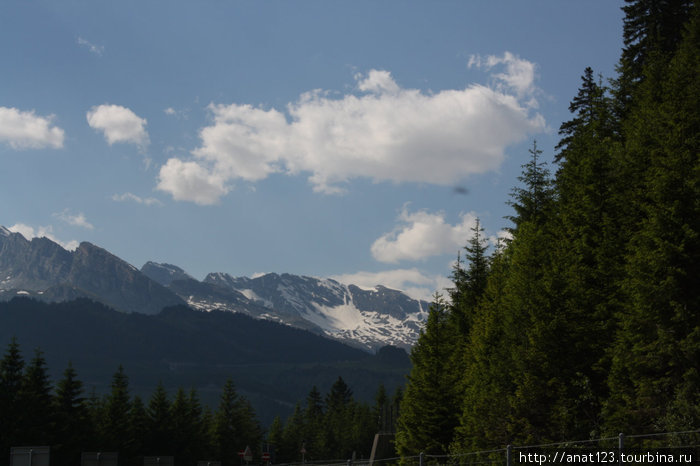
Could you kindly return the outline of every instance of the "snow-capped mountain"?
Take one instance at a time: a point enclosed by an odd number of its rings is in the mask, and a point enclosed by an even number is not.
[[[254,278],[234,277],[225,273],[211,273],[202,281],[197,281],[176,265],[148,262],[139,270],[111,253],[85,241],[74,251],[69,251],[47,238],[34,238],[29,240],[0,226],[0,301],[10,300],[15,296],[27,296],[49,302],[59,302],[85,297],[98,301],[123,312],[158,314],[164,307],[186,303],[198,310],[228,310],[318,333],[365,349],[374,350],[386,345],[409,348],[417,341],[422,323],[427,317],[428,302],[413,300],[402,292],[381,286],[369,290],[327,279],[296,275],[271,273]]]
[[[401,292],[381,286],[368,290],[352,285],[344,285],[334,280],[287,274],[270,273],[255,278],[235,277],[225,273],[211,273],[201,282],[190,280],[173,280],[168,286],[192,307],[204,310],[222,309],[249,314],[255,317],[274,321],[322,333],[333,338],[368,349],[375,349],[387,345],[409,348],[417,341],[422,323],[427,318],[428,302],[413,299]]]

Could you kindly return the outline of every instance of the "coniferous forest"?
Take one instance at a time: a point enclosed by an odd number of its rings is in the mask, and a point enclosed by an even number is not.
[[[553,163],[545,163],[542,149],[533,143],[517,187],[512,192],[510,237],[490,250],[479,224],[453,270],[449,300],[436,296],[424,333],[412,353],[413,367],[402,402],[396,443],[400,455],[443,454],[570,440],[582,440],[627,433],[686,431],[700,427],[700,70],[700,11],[692,0],[627,0],[623,28],[624,45],[616,77],[609,79],[588,68],[583,71],[580,87],[570,104],[571,119],[561,125]]]
[[[533,142],[512,197],[509,236],[490,246],[478,221],[463,252],[459,252],[451,277],[455,285],[443,296],[436,293],[425,327],[411,354],[413,368],[404,389],[390,396],[379,386],[374,407],[355,401],[349,386],[340,377],[325,396],[314,386],[286,421],[277,417],[265,434],[249,403],[237,393],[232,381],[227,384],[215,411],[202,406],[195,391],[180,390],[171,397],[160,385],[148,401],[130,394],[127,375],[121,368],[114,374],[110,392],[105,398],[87,393],[70,365],[55,386],[50,382],[40,350],[26,363],[16,342],[9,346],[0,364],[0,453],[21,442],[52,445],[52,463],[78,465],[80,451],[119,451],[126,465],[144,455],[171,453],[181,465],[208,458],[236,465],[238,450],[250,444],[258,461],[265,441],[274,446],[277,462],[346,458],[368,455],[375,432],[396,430],[396,450],[400,456],[438,455],[523,445],[641,433],[697,430],[700,423],[700,9],[693,0],[626,0],[622,30],[624,45],[615,77],[600,76],[590,67],[582,71],[580,87],[570,104],[571,117],[559,128],[560,142],[550,152]],[[8,464],[7,454],[1,453],[0,465]]]
[[[400,388],[392,397],[379,385],[373,407],[355,400],[351,389],[340,376],[324,397],[317,387],[312,387],[303,405],[299,403],[284,424],[278,416],[265,433],[251,405],[246,398],[238,394],[233,381],[229,379],[223,388],[218,406],[212,409],[202,403],[196,390],[178,389],[174,395],[168,393],[161,382],[147,400],[131,393],[128,376],[120,365],[112,378],[110,392],[103,396],[88,391],[70,363],[59,380],[54,384],[49,380],[47,364],[41,350],[36,350],[32,359],[26,362],[18,342],[12,340],[0,362],[0,408],[3,414],[0,424],[0,465],[8,465],[10,448],[27,445],[46,445],[51,447],[51,463],[59,465],[80,464],[82,452],[119,452],[119,464],[138,465],[144,456],[173,456],[176,465],[190,465],[202,460],[216,460],[225,465],[240,464],[239,452],[250,446],[254,464],[260,464],[263,452],[270,453],[269,461],[276,463],[309,461],[330,458],[369,457],[375,432],[393,430],[392,423],[401,398]]]

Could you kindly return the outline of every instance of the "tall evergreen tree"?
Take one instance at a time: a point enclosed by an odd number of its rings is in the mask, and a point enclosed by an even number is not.
[[[150,432],[150,422],[145,405],[140,397],[137,395],[132,398],[130,409],[128,416],[129,420],[129,428],[132,440],[128,451],[123,451],[121,454],[125,456],[130,456],[134,457],[143,456],[148,454],[148,444]]]
[[[324,415],[324,407],[321,393],[316,386],[313,386],[306,399],[306,407],[304,413],[304,432],[303,436],[308,450],[313,451],[318,455],[323,447]]]
[[[645,80],[650,62],[661,56],[671,58],[681,40],[684,25],[688,19],[695,0],[625,0],[626,5],[622,8],[625,14],[623,22],[623,41],[624,45],[618,69],[619,75],[616,85],[617,100],[619,105],[618,118],[624,119],[631,109],[633,100],[638,86]]]
[[[150,399],[147,410],[149,431],[147,447],[150,455],[173,455],[175,447],[173,443],[173,420],[171,410],[171,405],[165,388],[160,381]]]
[[[2,360],[0,360],[0,413],[0,447],[1,451],[8,451],[11,447],[16,445],[18,430],[18,423],[21,413],[21,407],[18,402],[21,385],[24,366],[24,361],[21,354],[19,345],[15,337],[12,339],[8,346],[5,354]],[[5,465],[9,463],[9,458],[5,455],[0,455],[0,465]]]
[[[622,300],[618,290],[623,271],[624,249],[628,231],[623,197],[617,187],[621,183],[615,153],[618,148],[610,99],[605,88],[595,81],[592,69],[587,68],[582,79],[582,85],[569,108],[574,117],[561,125],[562,141],[557,145],[559,167],[556,178],[557,202],[555,235],[552,266],[564,283],[562,294],[562,311],[566,318],[567,336],[579,356],[570,361],[573,377],[564,397],[570,401],[561,419],[570,435],[582,438],[600,433],[600,412],[602,400],[606,397],[606,379],[609,367],[607,350],[614,333],[613,317]]]
[[[472,235],[464,249],[466,250],[465,259],[467,266],[466,270],[463,266],[459,254],[453,272],[452,279],[455,285],[450,291],[451,304],[450,305],[451,313],[460,334],[466,338],[469,332],[479,302],[485,290],[488,273],[488,266],[487,245],[483,229],[477,217],[475,226],[471,228]]]
[[[700,293],[696,284],[700,269],[700,150],[700,86],[697,78],[700,73],[700,22],[696,5],[679,50],[670,61],[660,88],[650,89],[647,81],[640,86],[640,101],[636,111],[644,115],[643,131],[646,135],[644,147],[630,138],[629,144],[646,152],[649,165],[644,183],[647,196],[641,206],[643,217],[631,241],[627,269],[628,277],[622,285],[628,298],[620,316],[621,327],[615,349],[610,383],[613,394],[607,408],[609,428],[640,432],[661,429],[683,429],[688,426],[696,426],[700,420],[700,377],[697,362],[700,358]]]
[[[413,365],[401,405],[397,428],[396,445],[399,454],[403,456],[412,456],[424,452],[430,454],[446,454],[459,420],[460,399],[457,389],[459,374],[452,371],[449,363],[457,337],[456,330],[450,323],[446,304],[440,295],[436,294],[433,301],[425,327],[410,354]]]
[[[101,442],[100,440],[101,449],[108,451],[128,451],[130,446],[131,438],[130,431],[129,414],[131,407],[128,382],[128,378],[124,371],[123,367],[120,365],[117,371],[113,376],[111,386],[111,391],[105,402],[101,419],[100,434]]]
[[[228,379],[223,390],[220,403],[214,421],[214,429],[216,449],[223,465],[234,465],[237,460],[237,452],[249,446],[255,454],[259,453],[259,446],[262,439],[262,432],[250,403],[245,399],[239,396],[232,380]]]
[[[54,445],[51,454],[58,464],[77,464],[80,460],[80,452],[91,442],[92,425],[84,393],[82,382],[77,377],[77,373],[70,362],[63,374],[63,378],[57,383],[54,402],[56,416]]]
[[[22,444],[47,445],[51,444],[53,440],[53,430],[55,421],[54,408],[51,395],[52,388],[47,371],[46,362],[41,351],[36,348],[34,357],[27,366],[22,381],[18,402],[21,408],[20,422],[18,426],[18,432],[19,440]]]

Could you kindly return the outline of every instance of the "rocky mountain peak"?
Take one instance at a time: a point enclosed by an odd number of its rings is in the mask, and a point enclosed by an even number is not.
[[[190,280],[194,278],[188,274],[181,268],[175,265],[166,263],[160,263],[149,261],[142,266],[141,271],[142,273],[164,286],[169,286],[174,280]]]

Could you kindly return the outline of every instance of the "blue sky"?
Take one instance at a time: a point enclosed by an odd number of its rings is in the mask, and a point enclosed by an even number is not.
[[[265,272],[284,272],[336,278],[366,286],[383,284],[426,297],[444,287],[458,249],[465,245],[477,216],[491,238],[508,225],[506,201],[535,138],[547,161],[553,158],[559,125],[570,117],[568,107],[587,65],[606,78],[613,77],[621,46],[622,1],[296,1],[7,1],[0,3],[0,224],[29,236],[47,236],[70,248],[85,240],[102,246],[138,267],[149,260],[177,264],[200,280],[210,271],[250,276]]]

